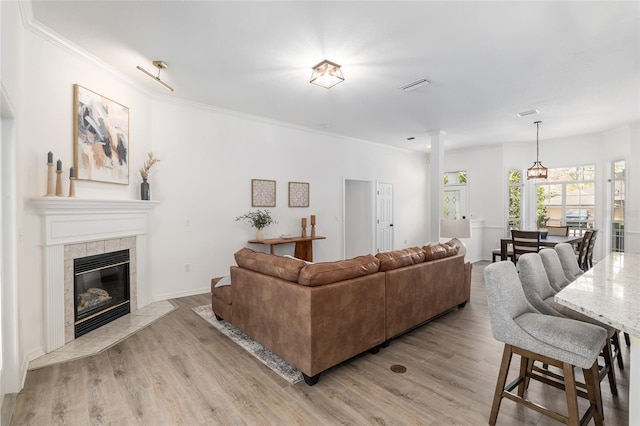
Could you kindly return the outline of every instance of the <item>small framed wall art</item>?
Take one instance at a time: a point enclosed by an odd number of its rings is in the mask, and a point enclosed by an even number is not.
[[[77,179],[123,184],[129,184],[129,108],[74,83],[74,166],[77,173]]]
[[[251,207],[276,207],[276,180],[251,179]]]
[[[301,182],[289,182],[289,192],[288,199],[289,207],[309,207],[309,183]]]

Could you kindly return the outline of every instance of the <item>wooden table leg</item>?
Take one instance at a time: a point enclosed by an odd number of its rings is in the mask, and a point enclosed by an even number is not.
[[[312,244],[312,240],[306,241],[299,241],[295,243],[294,254],[296,258],[305,260],[311,262],[313,261]]]
[[[503,261],[507,260],[507,249],[508,241],[506,240],[501,239],[501,260]]]

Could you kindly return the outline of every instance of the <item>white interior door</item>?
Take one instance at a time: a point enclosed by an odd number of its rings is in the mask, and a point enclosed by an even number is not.
[[[376,251],[379,252],[389,251],[393,250],[393,188],[392,184],[378,182],[377,187],[377,198],[376,196],[377,214],[376,222],[377,246]]]

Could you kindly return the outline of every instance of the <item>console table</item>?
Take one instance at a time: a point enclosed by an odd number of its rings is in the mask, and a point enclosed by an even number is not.
[[[295,243],[294,254],[295,257],[303,260],[313,262],[312,240],[326,239],[326,237],[320,236],[316,236],[312,237],[279,238],[260,240],[249,240],[247,243],[269,245],[271,254],[275,254],[275,246],[283,244]]]

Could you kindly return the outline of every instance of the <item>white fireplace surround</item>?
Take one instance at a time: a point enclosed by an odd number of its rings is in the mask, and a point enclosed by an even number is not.
[[[30,199],[28,204],[42,216],[42,236],[45,288],[44,294],[45,320],[45,349],[47,353],[62,347],[65,343],[65,246],[102,241],[107,241],[135,236],[135,250],[130,251],[136,266],[131,273],[136,275],[131,278],[137,283],[135,293],[131,297],[138,309],[149,303],[148,260],[147,236],[149,212],[160,203],[152,201],[122,200],[93,200],[62,197],[43,197]]]

